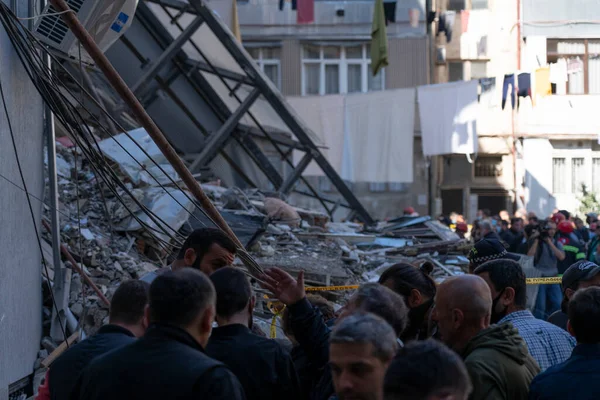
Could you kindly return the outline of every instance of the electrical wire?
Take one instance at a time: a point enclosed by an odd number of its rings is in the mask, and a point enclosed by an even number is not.
[[[45,16],[58,16],[67,13],[71,12],[76,13],[74,10],[64,10],[66,11],[56,12],[51,12],[45,13],[32,17],[17,17],[18,20],[26,21],[27,20],[35,20],[39,18],[41,18]]]
[[[1,3],[0,14],[3,24],[26,70],[34,84],[55,115],[57,120],[64,126],[70,136],[88,160],[96,176],[102,180],[117,199],[140,225],[152,236],[159,248],[166,252],[172,244],[156,236],[155,232],[158,232],[181,246],[182,239],[180,234],[168,224],[139,201],[107,163],[102,153],[98,142],[81,114],[70,101],[74,99],[98,124],[101,129],[110,137],[114,139],[114,135],[104,127],[92,113],[64,85],[55,74],[51,74],[46,65],[41,62],[41,54],[47,53],[53,60],[57,60],[44,46],[41,42],[19,23],[13,13]],[[120,128],[125,134],[194,206],[199,209],[213,225],[220,228],[189,194],[178,185],[164,170],[129,134],[85,89],[77,80],[72,79],[82,92],[87,94],[103,113]],[[174,196],[152,173],[115,139],[116,143],[157,183],[160,188],[191,216],[206,226],[192,211],[182,205]],[[155,227],[141,220],[128,206],[119,190],[128,196],[152,222]],[[240,258],[257,275],[262,273],[262,269],[242,247],[238,252]],[[71,75],[60,63],[55,63],[55,67],[61,68],[66,74]],[[62,90],[73,96],[68,99]]]
[[[89,139],[91,137],[99,149],[98,144],[93,135],[86,126],[82,116],[73,107],[69,108],[70,104],[65,98],[55,98],[62,95],[59,87],[53,81],[55,77],[49,74],[34,48],[28,48],[28,44],[16,40],[19,33],[28,33],[19,25],[11,24],[10,18],[3,18],[3,23],[31,79],[53,111],[58,120],[65,126],[74,140],[80,147],[85,156],[89,159],[92,169],[95,169],[96,175],[103,179],[117,198],[133,216],[140,225],[152,233],[155,229],[139,219],[127,206],[121,195],[116,191],[115,186],[119,186],[148,216],[160,231],[172,239],[174,238],[165,228],[171,229],[176,233],[170,226],[151,213],[141,202],[137,200],[114,172],[106,166],[102,155],[90,153],[90,150],[93,146]],[[156,240],[163,251],[168,251],[169,243],[160,243],[162,240]],[[78,137],[76,128],[84,131]],[[10,16],[10,9],[8,13],[2,13],[3,17]],[[3,11],[7,10],[2,4]],[[76,129],[70,129],[74,125]],[[175,239],[176,243],[181,241]]]
[[[41,257],[41,260],[47,277],[50,278],[48,267],[46,262],[40,237],[31,200],[27,194],[28,192],[26,183],[17,148],[13,127],[7,104],[1,77],[1,72],[0,74],[0,98],[2,101],[4,111],[7,121],[7,125],[11,138],[12,145],[19,173],[23,187],[26,193],[27,202],[33,225],[35,234]],[[51,298],[62,333],[67,347],[69,347],[68,339],[61,315],[56,300],[52,286],[49,284],[49,290]]]

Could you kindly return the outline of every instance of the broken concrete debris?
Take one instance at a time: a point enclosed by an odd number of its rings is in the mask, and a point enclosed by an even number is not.
[[[219,181],[201,185],[234,231],[263,268],[280,267],[294,274],[304,269],[306,283],[315,286],[343,285],[377,280],[382,271],[395,263],[403,261],[418,264],[426,260],[434,260],[433,277],[440,281],[453,274],[460,274],[468,265],[464,245],[452,231],[428,217],[401,218],[369,227],[353,222],[333,222],[322,212],[294,207],[275,194],[254,189],[246,190],[222,187]],[[117,141],[133,154],[135,147],[128,137],[119,134],[115,139],[105,139],[100,144],[104,156],[114,163],[114,168],[132,195],[169,228],[159,227],[153,219],[121,189],[114,193],[98,178],[79,150],[64,138],[57,140],[57,161],[59,165],[60,222],[61,238],[85,273],[109,299],[120,283],[129,279],[135,279],[170,263],[172,255],[179,245],[172,237],[184,238],[194,229],[213,225],[186,193],[166,179],[159,179],[159,183],[149,177],[148,172],[155,174],[150,160],[143,161],[144,168],[134,163],[129,155],[118,145]],[[83,283],[79,273],[72,273],[69,308],[86,334],[92,334],[108,321],[108,310],[96,294]],[[44,276],[44,337],[41,347],[50,353],[59,346],[48,336],[52,306],[48,288],[53,278],[52,253],[50,235],[44,231],[44,257],[49,267],[48,276]],[[129,132],[170,176],[172,171],[142,129]],[[267,308],[258,309],[257,314],[258,324],[268,331],[271,315]],[[345,296],[345,292],[323,292],[326,297],[339,301]],[[49,218],[50,209],[45,206],[45,217]],[[143,159],[143,154],[135,153],[137,160]],[[131,213],[151,229],[146,229]]]

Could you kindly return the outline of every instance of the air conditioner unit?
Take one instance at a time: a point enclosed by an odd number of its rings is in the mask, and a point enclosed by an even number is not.
[[[137,5],[139,0],[65,0],[69,7],[77,13],[77,17],[103,52],[107,51],[129,27],[132,23]],[[34,33],[38,39],[59,51],[74,58],[79,58],[79,44],[77,39],[64,22],[61,15],[57,15],[57,10],[49,3],[45,8],[41,16],[37,21],[34,28]],[[83,61],[91,64],[92,60],[82,47],[81,53]]]

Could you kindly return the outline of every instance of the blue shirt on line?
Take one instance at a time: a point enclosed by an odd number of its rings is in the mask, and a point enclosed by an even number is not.
[[[508,322],[512,323],[526,343],[530,354],[539,364],[541,371],[565,361],[571,356],[573,350],[576,345],[576,340],[569,333],[558,327],[545,321],[535,318],[529,310],[524,310],[511,313],[507,315],[498,322],[498,324]]]

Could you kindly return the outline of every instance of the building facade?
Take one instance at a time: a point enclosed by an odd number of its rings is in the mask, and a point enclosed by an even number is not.
[[[26,389],[37,358],[42,331],[41,256],[37,241],[37,234],[27,202],[26,193],[21,189],[22,185],[6,113],[0,110],[0,176],[0,220],[2,224],[0,231],[0,258],[2,262],[0,266],[0,400],[19,398],[21,384]],[[37,199],[43,198],[44,180],[43,165],[44,107],[41,99],[26,73],[4,30],[0,27],[0,81],[2,85],[16,146],[33,207],[37,227],[41,228],[42,205]],[[34,1],[21,0],[7,2],[19,17],[29,17]]]
[[[432,79],[431,58],[431,39],[428,34],[427,5],[425,0],[398,1],[396,5],[395,21],[388,24],[389,66],[373,77],[370,68],[370,43],[373,7],[374,1],[327,1],[315,0],[315,21],[311,24],[297,24],[296,15],[291,2],[275,0],[238,1],[239,19],[244,47],[285,96],[303,96],[328,95],[414,87],[430,83]],[[399,215],[403,208],[410,205],[422,213],[428,213],[430,187],[428,178],[429,162],[422,156],[418,119],[415,124],[414,153],[414,179],[412,184],[396,183],[349,183],[363,204],[376,219]],[[334,190],[325,178],[309,177],[322,192],[335,197]],[[319,206],[308,199],[296,198],[295,203],[308,207]]]

